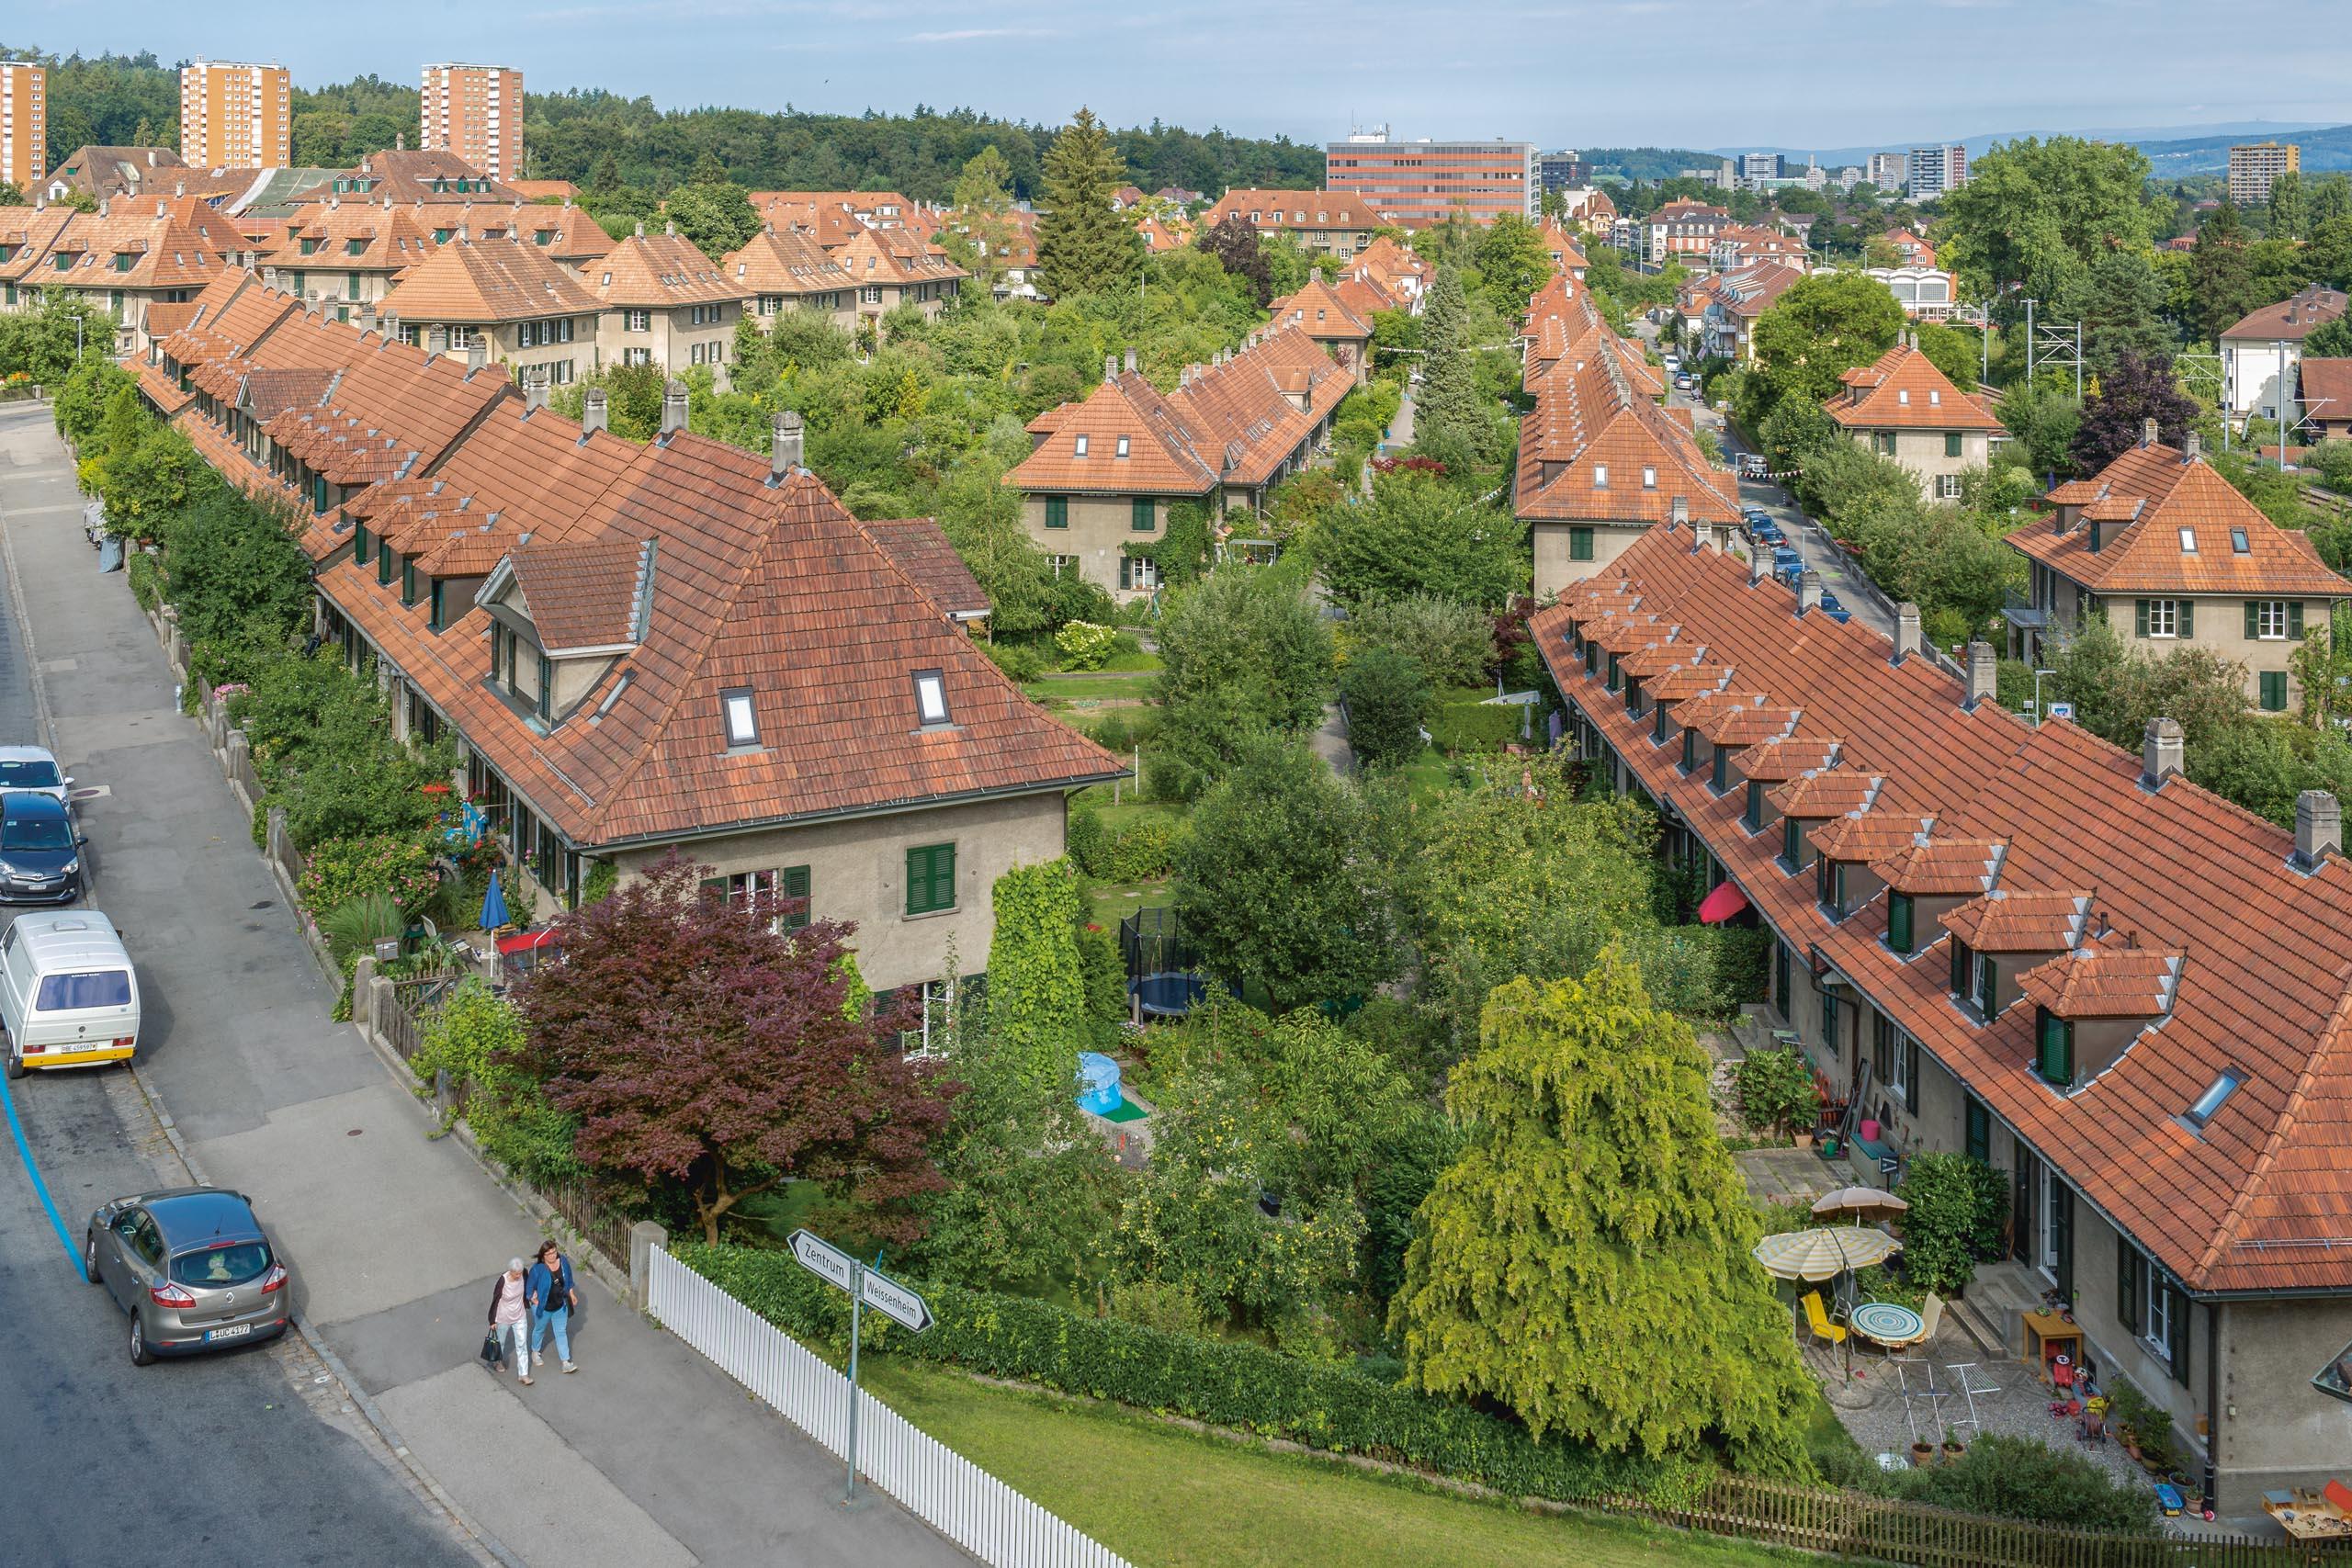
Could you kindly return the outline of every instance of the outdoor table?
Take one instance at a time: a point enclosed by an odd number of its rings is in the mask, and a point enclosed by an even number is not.
[[[2078,1325],[2066,1320],[2061,1314],[2026,1311],[2021,1313],[2030,1357],[2047,1380],[2052,1358],[2062,1345],[2078,1363],[2081,1357],[2081,1332]]]
[[[1914,1343],[1926,1337],[1925,1322],[1917,1312],[1897,1303],[1867,1303],[1854,1308],[1848,1320],[1853,1331],[1881,1346],[1902,1347]]]

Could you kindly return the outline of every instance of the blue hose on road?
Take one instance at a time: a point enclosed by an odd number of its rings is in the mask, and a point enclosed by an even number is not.
[[[86,1280],[79,1252],[73,1243],[31,1153],[15,1107],[5,1076],[0,1076],[0,1111],[4,1111],[10,1134],[35,1191],[61,1244],[64,1248],[77,1273]]]

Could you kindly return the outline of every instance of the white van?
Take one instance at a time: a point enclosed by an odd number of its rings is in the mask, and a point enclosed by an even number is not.
[[[5,1028],[6,1073],[11,1079],[22,1077],[28,1069],[92,1066],[130,1059],[135,1051],[141,1015],[136,974],[116,930],[105,915],[93,909],[69,908],[19,914],[0,937],[0,1028]]]

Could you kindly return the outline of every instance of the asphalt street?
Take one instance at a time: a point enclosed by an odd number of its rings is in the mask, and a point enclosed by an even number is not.
[[[0,1370],[0,1561],[11,1564],[142,1564],[158,1561],[454,1565],[473,1562],[445,1515],[430,1509],[300,1337],[214,1355],[134,1368],[126,1352],[128,1321],[100,1288],[86,1285],[40,1204],[30,1171],[12,1138],[0,1141],[0,1319],[12,1341]],[[28,1151],[76,1244],[92,1210],[109,1198],[187,1181],[186,1172],[128,1073],[100,1069],[33,1076],[6,1087]],[[71,524],[81,504],[69,480],[24,470],[16,443],[0,444],[0,515],[9,524]],[[13,593],[0,594],[0,737],[13,743],[41,739]],[[92,901],[104,907],[110,856],[140,806],[111,793],[81,803],[98,881]],[[50,417],[45,406],[0,408],[0,432]],[[105,786],[104,767],[77,771],[77,787]],[[155,1038],[169,1039],[173,1021],[164,1012],[151,1018]]]

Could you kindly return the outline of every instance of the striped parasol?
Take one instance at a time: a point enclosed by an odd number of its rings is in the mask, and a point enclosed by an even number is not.
[[[1908,1203],[1886,1190],[1859,1186],[1840,1189],[1823,1196],[1812,1205],[1812,1212],[1816,1217],[1850,1216],[1855,1220],[1889,1218],[1907,1213]]]
[[[1875,1228],[1845,1226],[1815,1228],[1767,1236],[1754,1248],[1752,1256],[1769,1272],[1779,1278],[1801,1280],[1825,1280],[1852,1269],[1880,1263],[1901,1247],[1900,1242]]]

